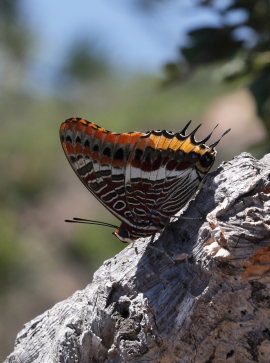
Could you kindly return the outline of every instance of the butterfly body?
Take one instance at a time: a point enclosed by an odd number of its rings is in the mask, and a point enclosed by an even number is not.
[[[188,125],[179,133],[158,130],[145,133],[133,132],[120,134],[103,129],[95,124],[79,118],[72,118],[67,120],[61,125],[60,132],[61,143],[68,160],[79,178],[88,189],[122,224],[114,233],[122,241],[131,242],[141,237],[146,237],[162,230],[171,218],[184,207],[197,190],[202,180],[214,163],[216,152],[214,148],[218,141],[209,147],[204,144],[212,134],[207,136],[204,140],[197,142],[194,136],[198,128],[189,134],[185,134]]]

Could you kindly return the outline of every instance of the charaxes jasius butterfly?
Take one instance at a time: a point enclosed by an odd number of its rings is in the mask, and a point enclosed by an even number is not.
[[[70,118],[61,125],[60,132],[61,142],[68,161],[79,178],[87,188],[109,211],[123,223],[119,227],[104,223],[75,218],[69,222],[96,223],[116,228],[114,235],[124,242],[132,242],[138,238],[150,236],[162,231],[171,218],[184,207],[197,190],[206,174],[208,173],[214,162],[216,153],[215,147],[228,130],[215,142],[208,146],[204,145],[211,136],[213,131],[201,141],[196,141],[195,134],[201,124],[191,132],[186,134],[190,121],[181,132],[175,133],[163,130],[151,131],[146,133],[132,132],[120,134],[108,131],[92,123],[80,118]]]

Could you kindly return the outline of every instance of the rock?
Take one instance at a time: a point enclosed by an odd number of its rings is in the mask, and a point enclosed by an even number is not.
[[[170,224],[153,245],[149,241],[141,240],[126,248],[116,256],[106,261],[95,273],[92,283],[28,323],[18,335],[13,352],[6,359],[5,363],[56,362],[74,363],[105,362],[117,363],[122,362],[197,362],[269,362],[270,350],[270,154],[258,161],[246,152],[223,164],[206,178],[204,187],[186,209],[182,218]]]

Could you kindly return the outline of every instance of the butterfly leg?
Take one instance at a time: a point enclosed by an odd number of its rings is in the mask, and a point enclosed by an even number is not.
[[[152,244],[154,243],[156,234],[155,232],[151,237],[149,244],[153,245]]]
[[[174,265],[175,263],[175,261],[163,250],[162,250],[159,248],[155,246],[154,245],[155,238],[156,234],[153,234],[151,237],[150,241],[148,245],[148,246],[156,251],[157,251],[163,255],[167,256],[165,257],[168,258]]]
[[[160,253],[170,260],[173,264],[175,264],[175,260],[168,255],[164,250],[162,250],[155,246],[149,244],[149,247]]]
[[[201,217],[192,217],[181,215],[171,217],[174,218],[177,220],[181,219],[188,220],[204,220],[205,218],[205,214],[199,209],[198,208],[198,212],[200,216]]]
[[[162,234],[165,230],[167,230],[173,233],[175,232],[175,228],[173,224],[174,220],[168,219],[165,224],[164,227]],[[174,219],[177,216],[173,216]]]

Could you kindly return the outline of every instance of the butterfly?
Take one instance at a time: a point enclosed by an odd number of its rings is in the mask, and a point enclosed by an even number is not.
[[[113,234],[124,242],[133,242],[139,238],[150,236],[162,231],[174,215],[185,207],[200,186],[202,181],[213,165],[216,154],[215,147],[228,130],[215,142],[208,146],[204,145],[211,136],[214,130],[201,141],[196,141],[195,134],[201,125],[197,126],[191,133],[186,133],[191,121],[185,126],[181,132],[174,133],[166,130],[155,130],[144,133],[139,132],[117,133],[106,130],[93,123],[81,118],[71,118],[63,122],[60,128],[60,139],[65,154],[71,166],[79,178],[89,191],[117,218],[121,221],[120,227],[106,223],[77,218],[66,221],[84,223],[93,223],[116,228]]]

